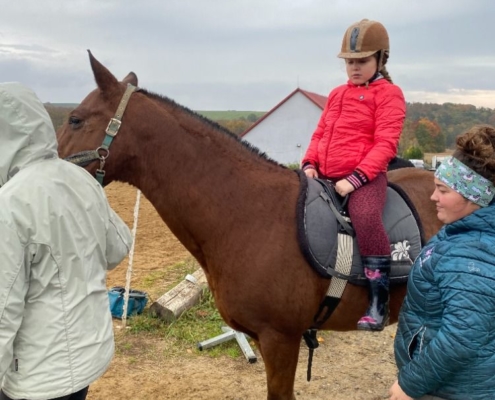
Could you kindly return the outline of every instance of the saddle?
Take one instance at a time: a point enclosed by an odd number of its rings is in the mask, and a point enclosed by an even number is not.
[[[297,218],[298,240],[301,250],[311,267],[320,275],[325,278],[337,277],[346,280],[350,283],[363,286],[367,285],[360,254],[354,237],[351,220],[347,216],[346,205],[343,200],[335,191],[331,182],[319,179],[308,179],[303,171],[298,171],[301,184],[301,189],[297,206]],[[390,284],[406,283],[414,259],[419,255],[421,248],[424,244],[424,235],[420,220],[416,210],[404,191],[397,185],[389,182],[387,189],[387,198],[383,216],[383,222],[389,238],[392,261],[391,265]],[[343,234],[353,236],[352,245],[345,252],[344,260],[340,259],[343,250],[338,251],[339,243],[338,237]],[[337,263],[351,264],[350,268],[343,268],[350,273],[344,275],[334,269]]]

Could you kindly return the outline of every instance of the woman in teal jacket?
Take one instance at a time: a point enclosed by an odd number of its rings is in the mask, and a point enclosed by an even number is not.
[[[395,343],[395,358],[399,370],[398,379],[390,389],[391,400],[430,399],[469,400],[482,400],[495,399],[495,203],[493,199],[495,191],[495,128],[480,124],[457,138],[457,148],[452,157],[446,159],[435,173],[435,190],[431,198],[437,205],[438,218],[446,224],[424,248],[416,260],[409,278],[407,293],[400,315]]]

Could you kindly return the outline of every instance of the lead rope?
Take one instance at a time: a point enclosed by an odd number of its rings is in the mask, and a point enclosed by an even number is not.
[[[134,219],[132,233],[132,242],[131,247],[129,252],[128,265],[126,276],[126,282],[124,296],[124,302],[122,320],[122,324],[125,329],[126,325],[128,304],[130,292],[130,286],[132,274],[133,257],[134,253],[135,242],[138,220],[140,204],[141,191],[139,189],[137,190],[136,201],[134,211]]]

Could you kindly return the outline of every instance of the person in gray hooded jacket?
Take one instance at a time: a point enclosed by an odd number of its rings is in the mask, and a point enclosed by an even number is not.
[[[110,207],[103,189],[89,172],[58,158],[55,131],[44,106],[31,90],[18,83],[0,83],[0,388],[0,399],[85,399],[89,385],[102,375],[110,364],[114,350],[113,330],[106,286],[106,272],[119,264],[128,253],[132,240],[129,228]]]
[[[456,139],[456,149],[453,156],[445,159],[435,173],[435,190],[431,198],[436,203],[438,219],[446,225],[427,244],[415,261],[409,276],[406,296],[400,313],[395,344],[395,357],[398,368],[398,379],[390,389],[390,400],[435,400],[439,399],[456,400],[484,400],[495,399],[495,163],[495,128],[487,125],[478,125]]]

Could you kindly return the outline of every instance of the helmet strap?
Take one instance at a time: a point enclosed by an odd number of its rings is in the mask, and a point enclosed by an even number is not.
[[[382,64],[383,62],[385,49],[384,51],[383,49],[378,52],[377,65],[377,69],[375,73],[365,84],[366,89],[368,89],[369,83],[373,82],[380,74],[380,72],[383,66]]]

